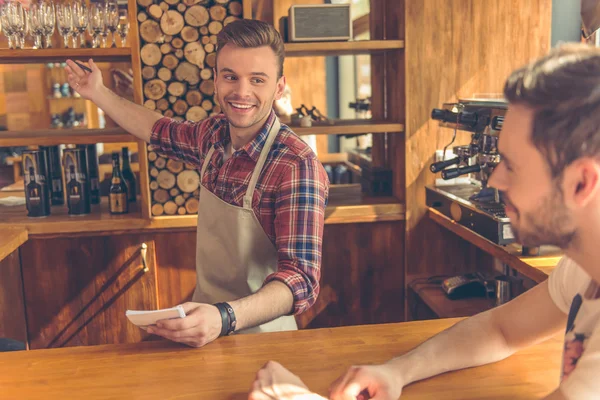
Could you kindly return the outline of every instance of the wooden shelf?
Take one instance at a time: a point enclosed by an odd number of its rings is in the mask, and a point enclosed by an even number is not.
[[[139,210],[140,198],[129,214],[117,216],[111,215],[108,211],[107,199],[103,197],[101,205],[92,206],[92,214],[81,216],[69,216],[67,206],[53,206],[51,210],[52,215],[42,218],[28,218],[25,206],[0,206],[0,229],[11,227],[26,228],[30,236],[43,235],[48,236],[107,232],[109,233],[154,230],[194,230],[197,225],[197,215],[173,216],[163,216],[150,219],[144,219]],[[366,197],[356,193],[356,185],[337,185],[332,188],[329,204],[326,209],[325,224],[353,223],[385,221],[400,221],[405,219],[405,206],[393,197]],[[11,193],[15,196],[23,196],[23,194]],[[349,193],[349,197],[344,197],[343,193]]]
[[[16,131],[0,131],[0,147],[38,145],[78,144],[110,143],[131,142],[135,142],[137,139],[120,128],[93,129],[79,128],[71,129],[52,129],[38,130]]]
[[[145,228],[147,221],[143,220],[139,209],[140,198],[135,205],[130,203],[130,213],[123,215],[111,215],[108,208],[108,201],[107,197],[102,197],[101,204],[92,206],[91,214],[76,216],[68,215],[68,205],[52,206],[50,216],[37,218],[27,217],[26,206],[0,206],[0,230],[10,227],[26,229],[30,238],[35,235],[48,235],[52,236],[65,234],[109,231],[113,233]]]
[[[494,307],[495,303],[494,299],[482,297],[476,297],[454,300],[449,299],[442,290],[439,284],[421,282],[415,283],[409,285],[410,290],[420,299],[440,318],[468,317],[488,310]]]
[[[355,120],[335,120],[334,125],[322,123],[313,126],[309,128],[305,128],[300,126],[289,126],[297,135],[326,135],[349,134],[379,133],[394,132],[404,132],[404,124],[382,121],[374,121],[366,119],[357,119]]]
[[[45,63],[52,62],[63,62],[67,59],[74,59],[86,61],[91,58],[96,62],[124,62],[131,61],[132,48],[102,48],[92,49],[88,48],[78,49],[71,49],[58,48],[54,49],[0,49],[0,64],[7,64]]]
[[[285,43],[285,53],[286,57],[319,56],[332,56],[345,55],[370,54],[385,51],[399,50],[404,48],[404,40],[365,40],[361,41],[316,42],[298,43]]]
[[[563,255],[560,250],[552,247],[542,247],[539,256],[521,256],[521,247],[517,244],[513,244],[506,246],[500,246],[492,242],[480,235],[455,222],[438,211],[430,207],[428,214],[431,219],[445,228],[453,232],[499,260],[503,263],[516,270],[525,276],[539,283],[544,281],[556,266]]]

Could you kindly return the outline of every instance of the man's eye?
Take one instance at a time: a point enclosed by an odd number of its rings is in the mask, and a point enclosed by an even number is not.
[[[234,76],[230,75],[226,75],[225,78],[227,80],[235,80],[236,78]]]

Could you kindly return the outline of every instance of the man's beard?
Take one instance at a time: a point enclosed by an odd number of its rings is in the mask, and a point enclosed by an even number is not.
[[[517,216],[518,225],[511,225],[516,241],[527,247],[537,247],[543,245],[550,245],[565,249],[569,247],[577,235],[577,231],[567,210],[564,203],[564,196],[559,184],[555,182],[555,187],[552,193],[543,199],[542,203],[535,212],[521,214],[507,197],[503,200],[514,208]]]

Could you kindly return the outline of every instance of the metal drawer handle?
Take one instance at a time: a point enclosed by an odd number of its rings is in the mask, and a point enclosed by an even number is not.
[[[142,243],[140,252],[141,254],[142,261],[143,267],[143,272],[148,272],[149,270],[148,266],[147,265],[146,257],[147,251],[147,247],[148,247],[146,243]]]

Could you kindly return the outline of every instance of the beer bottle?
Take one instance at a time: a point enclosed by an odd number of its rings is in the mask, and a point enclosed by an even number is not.
[[[110,189],[109,190],[109,208],[111,214],[125,214],[129,212],[127,194],[128,192],[126,183],[121,172],[118,152],[113,152],[112,158],[113,170]]]
[[[131,203],[136,201],[136,180],[135,175],[131,168],[128,147],[122,147],[122,175],[126,182],[128,190],[128,199]]]

